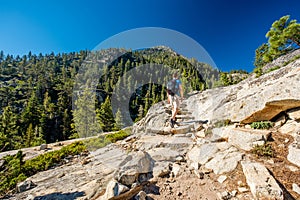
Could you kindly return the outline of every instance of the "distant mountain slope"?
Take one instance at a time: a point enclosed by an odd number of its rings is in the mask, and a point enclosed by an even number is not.
[[[187,59],[167,47],[157,47],[152,48],[134,51],[122,49],[109,49],[93,52],[84,51],[72,53],[37,55],[30,54],[22,56],[23,57],[0,54],[0,150],[3,151],[21,147],[27,147],[45,142],[51,142],[65,140],[76,135],[76,130],[74,124],[74,114],[72,110],[73,101],[72,100],[74,85],[79,76],[84,74],[77,74],[87,69],[92,69],[96,66],[97,70],[101,71],[101,75],[96,83],[97,98],[95,102],[97,115],[103,130],[106,131],[117,128],[115,119],[111,111],[105,110],[103,103],[106,98],[110,98],[116,86],[117,82],[121,79],[128,84],[135,77],[123,76],[132,69],[139,71],[139,66],[154,64],[167,66],[173,69],[180,71],[182,81],[186,86],[185,91],[203,90],[207,88],[211,88],[217,80],[218,76],[218,70],[213,68],[206,64],[198,62],[194,59]],[[133,82],[136,89],[132,96],[130,103],[130,113],[132,120],[137,120],[144,116],[151,105],[166,97],[165,86],[152,83],[141,86]],[[166,83],[170,77],[161,77],[160,83]],[[151,74],[150,68],[145,70],[141,70],[141,74]],[[106,117],[101,117],[101,113],[108,113]]]

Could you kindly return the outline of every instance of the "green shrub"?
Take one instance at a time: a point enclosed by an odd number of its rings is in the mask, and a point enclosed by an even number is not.
[[[254,147],[251,151],[252,153],[258,155],[256,156],[265,157],[275,157],[275,152],[272,147],[270,143],[266,143],[263,145],[258,145],[254,146]]]
[[[221,120],[214,123],[214,127],[218,128],[231,125],[232,123],[230,119],[224,119],[226,120]]]
[[[273,67],[269,69],[268,69],[266,73],[268,73],[274,71],[281,68],[279,67],[281,66],[277,66]]]
[[[109,144],[111,143],[115,143],[116,141],[121,140],[127,137],[131,134],[131,129],[127,128],[114,133],[112,133],[105,135],[101,135],[96,138],[93,138],[85,140],[84,141],[85,146],[91,151],[93,151],[100,148],[104,147]]]
[[[262,67],[256,67],[254,70],[255,75],[256,73],[256,77],[260,77],[263,73],[262,71]]]
[[[250,126],[252,127],[250,128],[257,129],[268,129],[273,127],[274,125],[274,123],[269,121],[262,121],[260,122],[253,122]]]
[[[107,138],[106,140],[104,135],[100,135],[99,137],[85,140],[84,141],[85,146],[91,151],[95,151],[97,149],[104,147],[110,143],[111,143]]]
[[[129,136],[130,135],[129,131],[123,130],[121,130],[115,133],[105,135],[105,139],[106,139],[113,143],[119,140],[121,140]]]

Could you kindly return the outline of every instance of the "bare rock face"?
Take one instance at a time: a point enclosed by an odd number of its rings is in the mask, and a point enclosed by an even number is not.
[[[187,104],[188,110],[193,111],[193,115],[196,120],[206,119],[212,122],[229,119],[234,122],[250,123],[256,121],[263,121],[271,119],[281,112],[291,108],[300,107],[300,95],[299,97],[300,86],[299,82],[300,78],[300,58],[284,67],[255,79],[247,79],[235,85],[227,87],[208,90],[190,97]]]

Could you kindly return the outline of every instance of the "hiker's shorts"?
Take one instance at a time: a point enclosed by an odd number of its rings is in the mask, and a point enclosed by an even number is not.
[[[175,110],[178,109],[179,109],[180,103],[180,99],[178,98],[181,98],[177,95],[173,95],[175,96],[170,95],[170,103]]]

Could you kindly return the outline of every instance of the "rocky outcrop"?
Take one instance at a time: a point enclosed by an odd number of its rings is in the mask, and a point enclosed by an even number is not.
[[[228,119],[234,122],[250,123],[254,121],[263,121],[271,119],[281,112],[291,108],[299,107],[300,98],[298,94],[300,90],[299,80],[300,78],[300,59],[292,62],[284,67],[255,79],[247,79],[235,85],[227,87],[208,90],[192,96],[188,102],[188,109],[193,111],[193,115],[196,120],[207,119],[212,122],[215,122]]]
[[[292,108],[296,108],[300,107],[300,100],[296,99],[282,99],[284,100],[279,100],[267,102],[262,110],[255,112],[241,121],[241,123],[246,123],[244,124],[255,122],[264,121],[268,121],[272,119],[282,112],[288,110]]]

